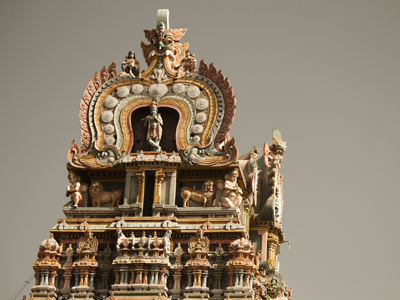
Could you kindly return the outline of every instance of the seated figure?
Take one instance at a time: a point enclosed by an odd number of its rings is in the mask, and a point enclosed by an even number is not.
[[[223,192],[220,200],[219,205],[223,207],[235,207],[239,217],[240,215],[240,211],[239,207],[242,202],[242,196],[241,196],[243,193],[237,182],[237,179],[239,175],[239,171],[236,167],[230,174],[225,175],[224,191]]]

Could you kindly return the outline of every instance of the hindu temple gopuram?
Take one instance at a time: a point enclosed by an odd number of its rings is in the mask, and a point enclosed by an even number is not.
[[[114,62],[97,73],[88,83],[78,106],[81,132],[80,145],[73,141],[68,152],[67,176],[70,183],[66,189],[67,202],[62,208],[65,218],[58,219],[49,236],[39,246],[38,259],[34,262],[35,282],[29,300],[104,299],[110,300],[225,299],[291,299],[291,291],[279,271],[280,245],[285,242],[282,227],[283,198],[282,179],[279,170],[286,147],[278,130],[273,128],[272,142],[266,143],[261,150],[252,146],[241,156],[229,132],[236,109],[236,98],[229,80],[215,66],[198,59],[189,49],[189,43],[181,41],[187,29],[170,29],[168,10],[158,10],[155,29],[143,31],[147,42],[140,42],[144,59],[140,62],[137,53],[127,50],[127,57],[121,59],[121,70]]]

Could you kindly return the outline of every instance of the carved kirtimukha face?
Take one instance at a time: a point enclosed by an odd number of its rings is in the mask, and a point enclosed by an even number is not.
[[[185,51],[189,48],[188,42],[182,44],[178,43],[179,39],[185,34],[186,29],[166,29],[162,22],[158,29],[148,30],[144,30],[146,37],[150,44],[141,43],[142,50],[148,66],[156,56],[163,56],[169,58],[169,61],[171,68],[176,68],[180,66],[181,62],[185,55]]]

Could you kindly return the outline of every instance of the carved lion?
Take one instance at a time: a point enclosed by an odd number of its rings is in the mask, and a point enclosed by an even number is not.
[[[192,188],[185,187],[181,189],[181,195],[183,199],[183,201],[184,207],[188,207],[188,203],[189,199],[194,200],[192,201],[203,203],[203,205],[204,209],[207,205],[207,203],[211,206],[214,197],[216,192],[215,186],[215,182],[210,180],[204,182],[201,190],[192,189]]]
[[[98,181],[93,181],[89,189],[89,195],[91,196],[92,200],[92,206],[95,207],[100,207],[100,205],[109,202],[111,202],[111,207],[118,205],[123,193],[123,191],[119,189],[114,191],[105,191],[104,192],[102,183]]]

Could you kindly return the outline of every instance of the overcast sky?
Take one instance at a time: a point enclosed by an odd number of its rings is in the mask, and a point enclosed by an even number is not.
[[[292,288],[294,300],[381,299],[396,299],[399,280],[399,172],[400,50],[400,1],[339,0],[331,1],[108,1],[0,1],[0,8],[1,124],[1,184],[2,196],[0,252],[1,256],[0,289],[3,299],[8,300],[31,274],[40,242],[49,237],[49,231],[63,215],[61,206],[69,200],[65,197],[67,152],[71,142],[80,138],[79,103],[87,82],[95,72],[115,61],[119,67],[130,49],[135,51],[142,67],[146,66],[139,43],[145,40],[143,29],[155,29],[157,8],[170,8],[170,28],[188,28],[181,41],[189,41],[189,48],[199,61],[212,62],[229,78],[237,98],[237,111],[230,133],[236,140],[241,155],[271,139],[273,126],[279,128],[288,147],[280,170],[284,178],[284,196],[283,229],[292,249],[283,246],[280,258],[281,273]],[[33,280],[18,299],[29,293]]]

